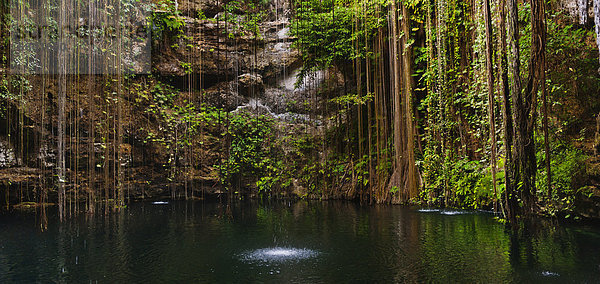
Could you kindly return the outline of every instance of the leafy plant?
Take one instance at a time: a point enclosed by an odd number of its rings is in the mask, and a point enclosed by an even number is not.
[[[283,165],[280,161],[278,162],[273,159],[274,154],[271,146],[274,141],[273,126],[273,121],[269,118],[265,116],[258,116],[245,112],[239,112],[231,115],[228,120],[228,126],[226,130],[222,135],[229,145],[228,155],[220,164],[214,166],[219,170],[221,183],[231,190],[232,186],[245,187],[252,185],[244,181],[247,179],[258,179],[256,183],[260,191],[269,191],[279,180],[281,176]]]
[[[183,34],[183,29],[185,26],[185,22],[182,16],[180,11],[175,8],[175,4],[174,0],[162,0],[155,4],[154,5],[154,12],[150,15],[150,20],[153,26],[153,39],[159,39],[165,35],[167,32],[171,38],[180,38]]]
[[[356,58],[364,58],[374,55],[367,52],[365,47],[358,49],[353,46],[353,41],[363,42],[367,39],[371,39],[375,34],[376,29],[385,26],[385,14],[380,14],[375,7],[380,6],[379,11],[384,11],[383,7],[387,5],[387,1],[370,1],[366,2],[354,1],[338,1],[328,0],[324,1],[298,0],[296,4],[296,17],[291,27],[291,35],[298,38],[292,45],[300,50],[303,62],[303,66],[299,78],[303,78],[312,70],[325,69],[335,66],[347,69],[346,65]]]

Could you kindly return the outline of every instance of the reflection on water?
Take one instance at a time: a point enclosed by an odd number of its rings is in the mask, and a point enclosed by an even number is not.
[[[547,220],[534,220],[517,233],[512,233],[494,220],[492,214],[467,211],[468,214],[444,215],[448,211],[414,210],[398,206],[380,206],[364,207],[348,202],[303,202],[240,202],[227,205],[215,202],[170,202],[158,206],[150,202],[130,204],[124,211],[107,215],[82,215],[61,224],[57,219],[55,209],[49,208],[48,230],[40,232],[36,213],[15,213],[0,215],[0,283],[25,282],[213,282],[240,283],[254,282],[315,283],[348,282],[541,282],[597,282],[600,278],[600,227],[589,225],[558,225]]]

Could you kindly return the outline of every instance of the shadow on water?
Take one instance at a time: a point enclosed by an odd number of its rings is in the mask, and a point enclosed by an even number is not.
[[[158,203],[146,202],[132,204],[125,210],[107,215],[82,215],[61,223],[57,221],[55,208],[48,208],[48,228],[43,233],[39,229],[39,216],[24,211],[0,215],[0,283],[45,282],[182,282],[300,282],[323,283],[355,281],[404,282],[592,282],[600,280],[600,228],[596,225],[559,225],[547,219],[534,219],[517,231],[510,231],[493,219],[492,214],[472,211],[416,210],[398,206],[363,206],[350,202],[313,202],[238,201],[229,203],[209,202],[169,202]]]

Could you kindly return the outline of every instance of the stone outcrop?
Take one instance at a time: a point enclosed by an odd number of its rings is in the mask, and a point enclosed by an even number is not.
[[[240,23],[246,20],[242,12],[225,14],[223,10],[224,2],[212,1],[190,1],[181,7],[184,15],[185,25],[181,35],[175,36],[166,34],[161,36],[168,37],[156,49],[153,54],[153,70],[163,76],[185,76],[187,71],[204,77],[204,87],[208,87],[220,82],[234,79],[243,74],[257,74],[266,79],[273,78],[299,63],[298,51],[290,49],[293,39],[289,34],[289,8],[278,0],[270,4],[272,9],[265,16],[267,20],[258,24],[258,33],[256,34],[244,30]],[[197,18],[201,10],[204,18]]]

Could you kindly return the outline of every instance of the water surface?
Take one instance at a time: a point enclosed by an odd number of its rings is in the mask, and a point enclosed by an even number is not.
[[[437,210],[415,210],[399,206],[362,206],[349,202],[238,202],[228,203],[194,201],[158,203],[146,202],[134,203],[122,212],[95,216],[80,215],[60,224],[51,210],[48,230],[40,233],[38,215],[32,212],[6,213],[0,216],[0,283],[25,282],[97,282],[101,283],[148,282],[189,282],[214,283],[281,282],[285,283],[414,282],[600,282],[600,228],[593,225],[558,225],[546,220],[534,221],[519,233],[512,233],[493,219],[490,213]]]

